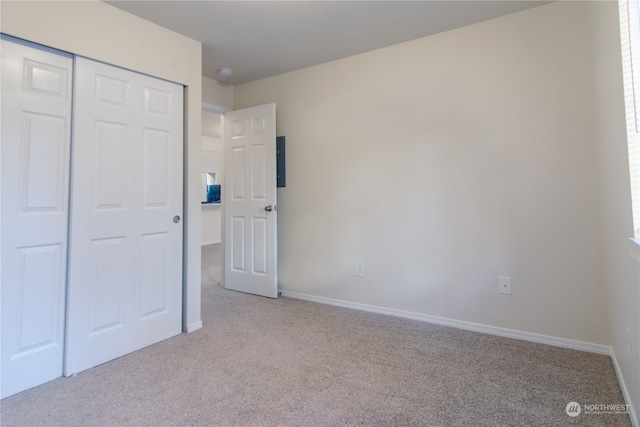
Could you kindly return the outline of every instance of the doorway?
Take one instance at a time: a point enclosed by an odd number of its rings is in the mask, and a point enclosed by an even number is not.
[[[222,278],[222,226],[223,222],[222,211],[222,203],[224,188],[223,164],[224,154],[224,113],[230,109],[209,103],[202,103],[202,117],[201,194],[202,215],[201,258],[202,286],[210,285],[221,286]]]
[[[272,103],[228,112],[223,115],[214,110],[220,118],[219,136],[220,158],[225,160],[220,162],[222,191],[221,200],[221,217],[224,221],[221,225],[221,264],[225,268],[220,270],[222,285],[228,289],[274,298],[278,297],[277,280],[277,237],[276,156],[276,104]],[[205,248],[205,258],[201,261],[204,268],[212,266],[216,258],[206,256],[210,248]],[[210,137],[202,136],[203,145],[216,142]],[[203,108],[203,124],[211,111]],[[205,170],[203,182],[208,182],[210,174]]]

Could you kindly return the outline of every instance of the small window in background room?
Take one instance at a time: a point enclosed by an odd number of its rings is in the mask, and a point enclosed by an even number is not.
[[[636,0],[620,0],[619,4],[620,18],[622,55],[628,142],[633,213],[634,233],[634,238],[640,238],[640,2]]]

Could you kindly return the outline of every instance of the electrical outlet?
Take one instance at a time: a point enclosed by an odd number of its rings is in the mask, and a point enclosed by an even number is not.
[[[632,360],[633,360],[633,351],[632,346],[631,335],[630,330],[628,326],[625,327],[627,344],[629,358]]]
[[[500,276],[499,279],[499,291],[501,294],[510,295],[512,294],[512,290],[511,277],[507,276]]]
[[[364,263],[360,262],[356,262],[356,264],[355,275],[358,277],[363,277],[365,276]]]

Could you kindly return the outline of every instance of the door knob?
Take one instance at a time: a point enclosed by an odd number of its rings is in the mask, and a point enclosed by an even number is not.
[[[173,218],[173,222],[175,223],[179,223],[181,218],[180,217],[179,215],[175,215]]]
[[[273,207],[270,205],[267,206],[263,209],[267,212],[271,212],[273,211]]]

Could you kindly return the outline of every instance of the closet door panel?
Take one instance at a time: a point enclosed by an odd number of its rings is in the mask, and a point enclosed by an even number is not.
[[[2,79],[2,101],[1,105],[2,125],[2,278],[1,305],[2,316],[1,393],[2,398],[61,376],[63,367],[69,188],[69,173],[72,71],[73,58],[69,55],[2,35],[1,47]]]
[[[182,324],[182,167],[183,137],[182,116],[183,88],[179,85],[79,57],[75,67],[76,90],[74,104],[74,142],[72,174],[72,215],[70,250],[69,304],[66,375],[78,372],[180,333]]]

